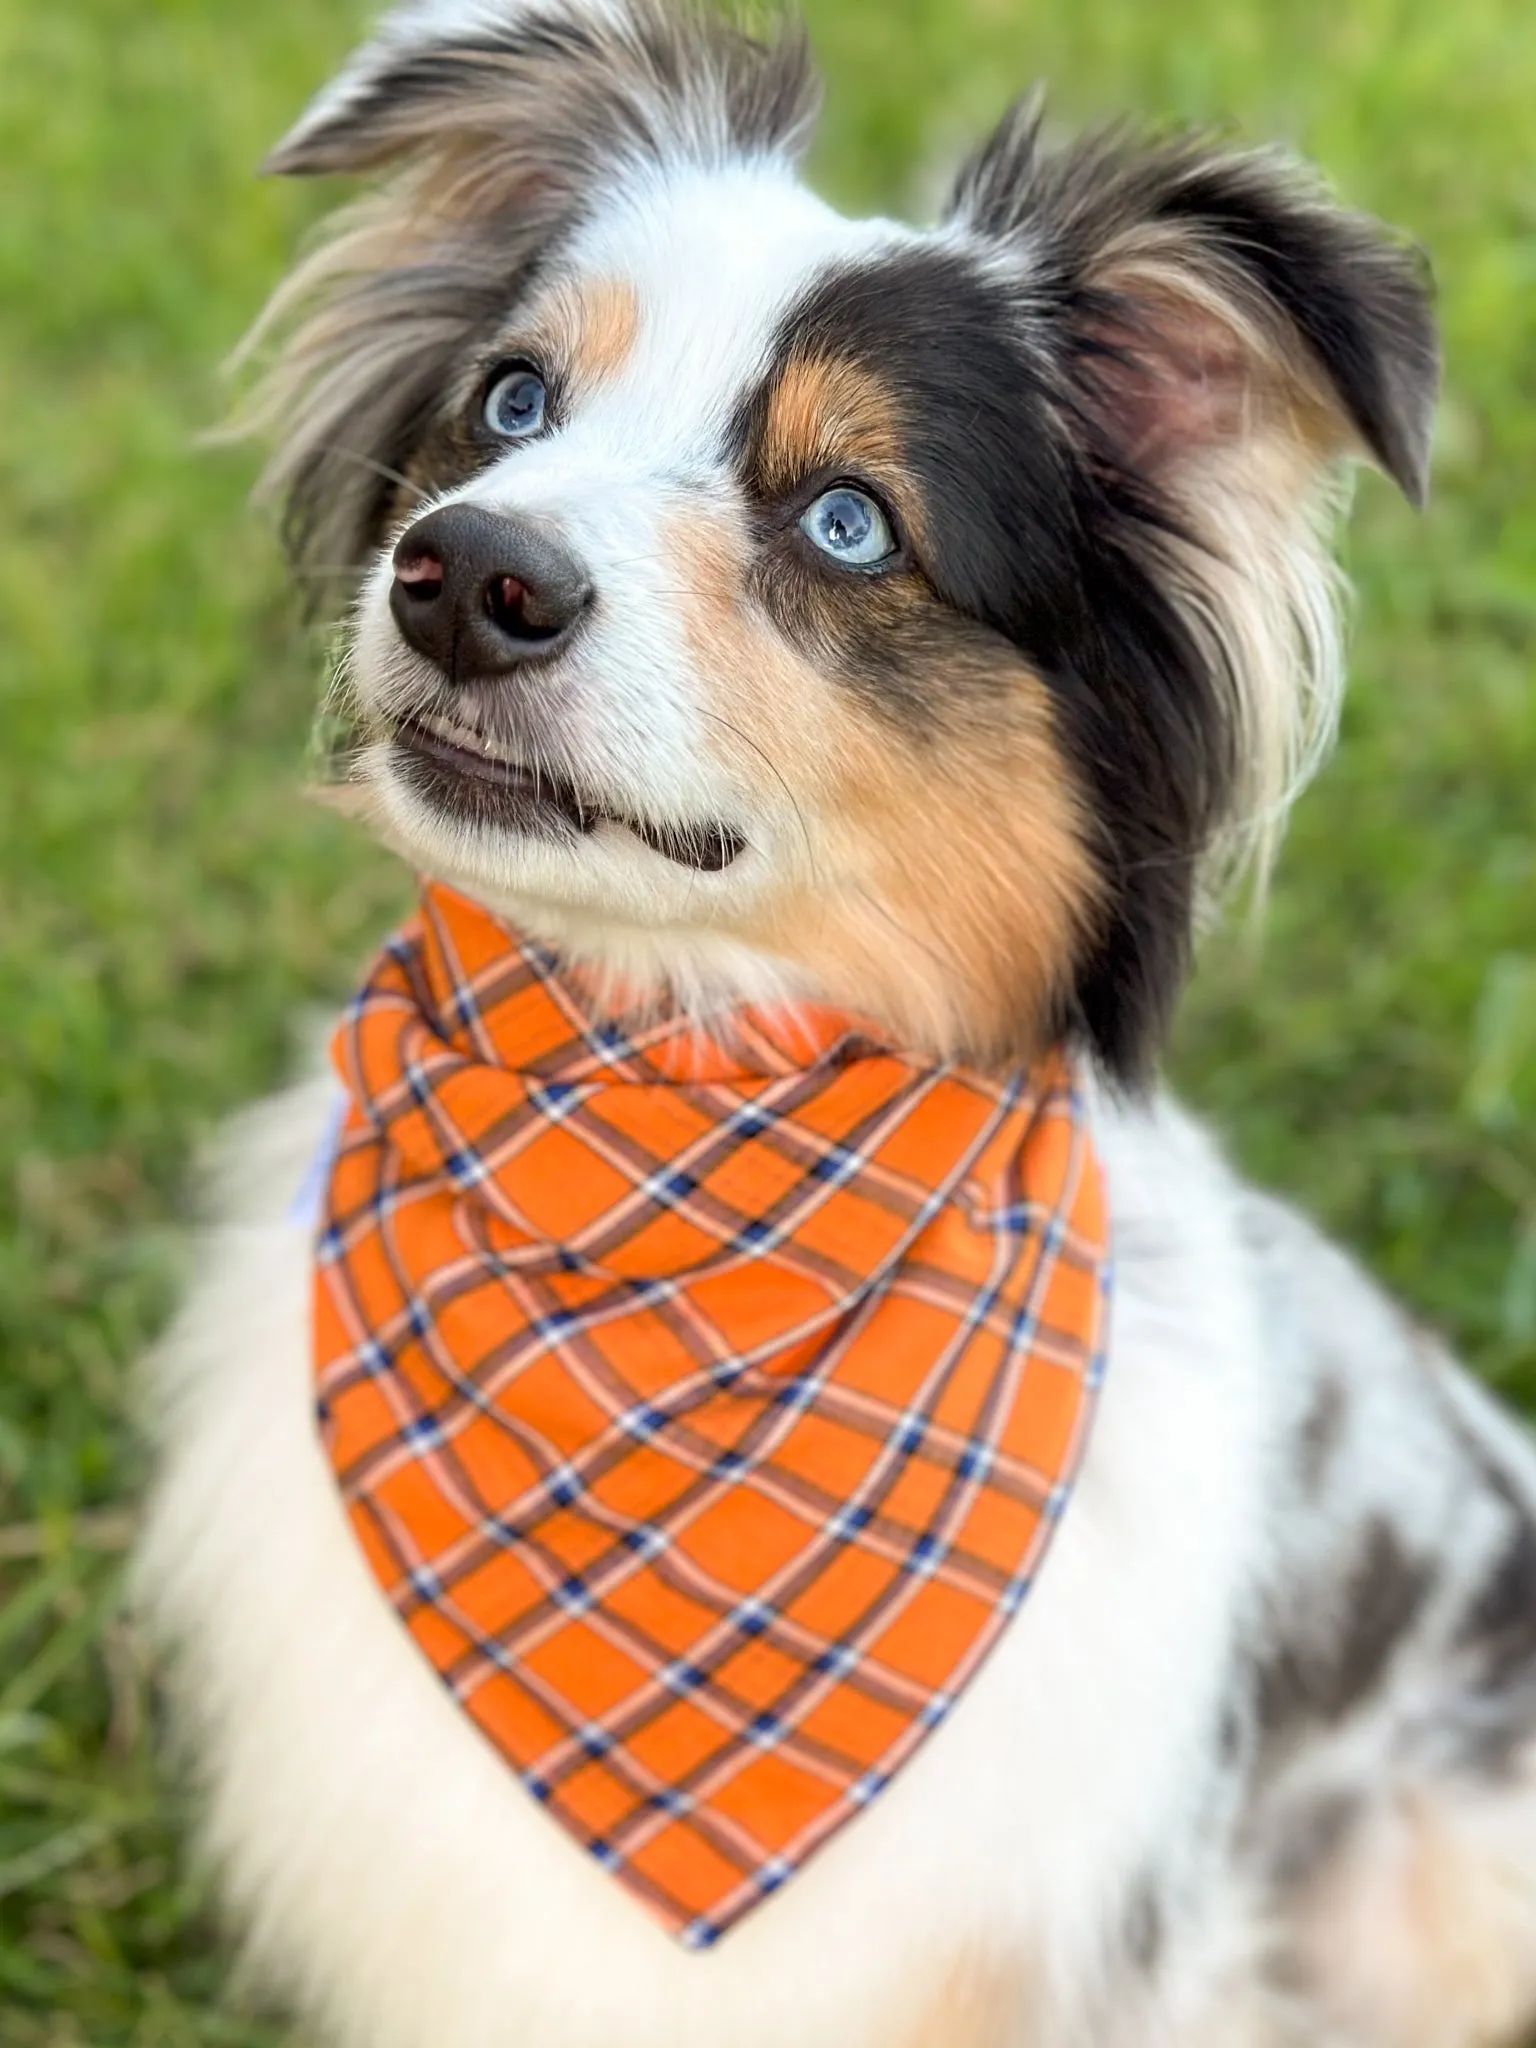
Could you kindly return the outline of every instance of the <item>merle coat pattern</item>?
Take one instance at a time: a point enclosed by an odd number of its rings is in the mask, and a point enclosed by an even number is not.
[[[624,990],[718,1014],[740,999],[844,1001],[951,1057],[1008,1061],[1066,1035],[1094,1065],[1118,1261],[1109,1376],[1079,1492],[1027,1608],[948,1722],[873,1808],[707,1958],[678,1951],[546,1820],[428,1673],[356,1556],[313,1432],[308,1385],[308,1221],[293,1199],[334,1112],[331,1084],[313,1080],[251,1114],[236,1132],[196,1286],[156,1365],[149,1408],[162,1459],[138,1575],[204,1791],[207,1842],[256,1970],[328,2040],[372,2048],[940,2048],[1466,2048],[1515,2039],[1536,2020],[1536,1453],[1441,1348],[1289,1210],[1245,1188],[1152,1078],[1199,914],[1243,862],[1268,857],[1286,804],[1327,743],[1338,692],[1337,603],[1325,536],[1340,464],[1364,458],[1423,496],[1437,354],[1420,264],[1279,159],[1124,131],[1050,149],[1026,106],[968,164],[936,229],[840,220],[797,181],[817,94],[803,47],[628,0],[424,0],[388,22],[275,153],[279,172],[386,174],[281,290],[255,344],[290,543],[353,601],[340,700],[352,728],[349,799],[416,863],[499,907]],[[444,639],[452,549],[535,526],[577,576],[570,618],[546,633],[510,567]],[[871,563],[836,560],[817,508],[851,488],[891,542]],[[511,374],[538,398],[533,428],[497,410]]]

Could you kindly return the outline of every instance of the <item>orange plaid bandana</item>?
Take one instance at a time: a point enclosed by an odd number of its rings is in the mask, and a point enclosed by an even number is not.
[[[673,1019],[625,1029],[605,1019],[549,954],[455,892],[431,886],[417,917],[385,948],[340,1028],[334,1052],[352,1099],[332,1167],[318,1244],[315,1312],[321,1430],[352,1524],[381,1587],[444,1682],[533,1793],[580,1843],[691,1946],[712,1942],[874,1798],[946,1713],[1019,1606],[1049,1541],[1081,1456],[1100,1373],[1108,1274],[1103,1183],[1068,1060],[998,1080],[888,1048],[868,1027],[833,1013],[736,1013],[728,1043]]]

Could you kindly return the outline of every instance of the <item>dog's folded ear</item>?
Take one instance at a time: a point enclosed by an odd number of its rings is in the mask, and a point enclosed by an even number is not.
[[[1118,129],[1049,153],[1039,146],[1038,101],[1019,107],[961,173],[953,209],[973,229],[1017,246],[1045,318],[1055,316],[1072,387],[1116,460],[1159,483],[1197,471],[1202,458],[1263,440],[1294,453],[1298,483],[1309,466],[1352,454],[1373,460],[1418,504],[1426,494],[1439,355],[1424,258],[1370,220],[1335,205],[1302,167],[1276,153],[1231,151],[1197,137],[1146,138]]]
[[[1011,282],[1019,328],[1063,431],[1089,572],[1103,593],[1094,628],[1100,642],[1118,630],[1125,675],[1142,659],[1139,687],[1116,686],[1117,669],[1097,660],[1093,686],[1074,692],[1082,756],[1109,851],[1105,932],[1079,976],[1076,1011],[1119,1072],[1146,1071],[1182,979],[1194,917],[1250,865],[1266,872],[1291,802],[1333,737],[1342,687],[1337,577],[1328,540],[1339,469],[1353,457],[1375,462],[1417,503],[1425,496],[1440,359],[1424,260],[1377,224],[1337,206],[1312,175],[1279,154],[1236,151],[1200,137],[1141,135],[1124,128],[1046,149],[1036,101],[1021,104],[962,171],[951,205],[951,228],[990,246]]]
[[[416,0],[387,17],[373,40],[356,54],[267,158],[263,169],[282,176],[364,172],[445,146],[480,150],[511,138],[542,143],[553,168],[584,176],[619,151],[651,156],[673,147],[798,150],[808,138],[818,105],[801,37],[789,34],[767,47],[722,19],[651,0]]]

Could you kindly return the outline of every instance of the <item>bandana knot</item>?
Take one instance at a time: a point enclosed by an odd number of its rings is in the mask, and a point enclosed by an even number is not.
[[[323,1441],[353,1527],[380,1586],[444,1682],[532,1793],[673,1932],[701,1947],[726,1930],[874,1797],[947,1712],[1017,1609],[1048,1546],[1082,1454],[1100,1375],[1109,1268],[1103,1187],[1078,1078],[1067,1054],[996,1078],[890,1047],[873,1026],[833,1011],[739,1011],[718,1035],[673,1016],[617,1025],[552,955],[452,890],[429,886],[416,918],[383,950],[338,1031],[334,1053],[351,1101],[329,1176],[316,1260],[317,1395]]]

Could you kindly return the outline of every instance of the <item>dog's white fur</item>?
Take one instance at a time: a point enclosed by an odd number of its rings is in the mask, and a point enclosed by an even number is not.
[[[1286,1211],[1241,1187],[1206,1138],[1169,1102],[1097,1104],[1117,1255],[1109,1373],[1081,1482],[1037,1588],[964,1699],[874,1806],[708,1954],[679,1948],[541,1811],[437,1681],[388,1608],[353,1541],[313,1426],[309,1321],[311,1227],[295,1201],[332,1122],[333,1086],[317,1079],[252,1113],[232,1135],[219,1207],[188,1303],[157,1359],[147,1401],[163,1454],[138,1576],[206,1796],[206,1840],[260,1976],[345,2048],[1163,2048],[1479,2048],[1536,2019],[1536,1693],[1506,1586],[1536,1514],[1536,1457],[1522,1435],[1343,1258]],[[629,178],[568,253],[575,270],[628,279],[653,316],[622,376],[561,435],[490,466],[465,490],[482,504],[535,512],[577,534],[611,601],[532,733],[637,812],[747,819],[749,853],[717,877],[686,873],[613,824],[573,847],[466,834],[416,805],[379,750],[369,767],[388,830],[420,861],[628,980],[756,998],[817,993],[721,922],[800,859],[803,821],[750,766],[711,749],[699,715],[709,687],[679,643],[658,562],[670,513],[712,504],[732,541],[737,513],[698,471],[778,309],[823,259],[900,240],[902,228],[842,223],[771,161],[702,176],[684,164]],[[1335,671],[1322,556],[1299,540],[1271,575],[1287,511],[1202,600],[1235,652],[1255,768],[1244,826],[1255,833],[1306,744],[1301,689],[1320,676],[1326,728]],[[302,151],[367,90],[395,54],[452,26],[506,25],[509,0],[409,8],[320,100],[285,147]],[[364,585],[351,656],[353,690],[375,712],[421,684],[390,622],[386,559]],[[1378,1593],[1403,1608],[1359,1685],[1346,1682]]]
[[[1283,1774],[1267,1798],[1276,1816],[1334,1787],[1366,1786],[1372,1813],[1347,1862],[1288,1925],[1273,1922],[1259,1842],[1245,1853],[1235,1785],[1212,1775],[1210,1756],[1244,1633],[1262,1639],[1266,1599],[1303,1569],[1297,1543],[1326,1559],[1344,1524],[1375,1503],[1447,1559],[1447,1592],[1483,1569],[1501,1531],[1496,1505],[1469,1495],[1437,1413],[1450,1397],[1536,1502],[1536,1460],[1345,1262],[1289,1214],[1244,1193],[1204,1137],[1171,1104],[1099,1115],[1119,1250],[1108,1378],[1082,1483],[1037,1589],[969,1694],[879,1802],[710,1954],[681,1950],[540,1810],[439,1684],[382,1600],[347,1526],[312,1424],[309,1226],[292,1205],[333,1111],[333,1084],[317,1080],[253,1114],[234,1135],[227,1184],[238,1206],[201,1249],[201,1281],[158,1362],[154,1400],[167,1456],[140,1571],[162,1637],[179,1647],[176,1687],[205,1777],[208,1841],[262,1974],[355,2048],[873,2048],[1093,2048],[1339,2042],[1443,2048],[1495,2038],[1536,2001],[1536,1778],[1494,1793],[1440,1784],[1409,1738],[1432,1723],[1444,1685],[1431,1662]],[[1359,1415],[1332,1527],[1278,1522],[1272,1508],[1325,1359],[1348,1359]],[[1156,1971],[1127,1967],[1127,1892],[1142,1871],[1162,1872],[1163,1953]]]

